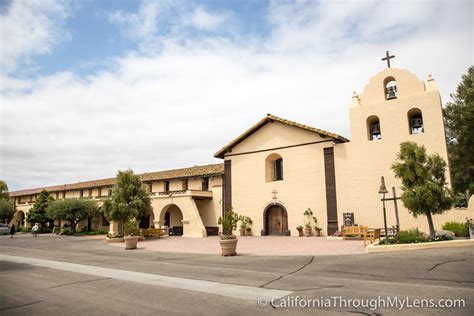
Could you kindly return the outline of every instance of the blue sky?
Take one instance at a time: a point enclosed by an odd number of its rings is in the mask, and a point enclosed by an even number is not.
[[[109,13],[118,11],[131,14],[139,10],[141,2],[126,0],[114,0],[93,1],[89,0],[70,4],[73,8],[69,18],[64,21],[63,27],[69,35],[65,41],[56,46],[50,54],[37,56],[34,61],[36,68],[34,73],[28,72],[29,76],[42,76],[65,70],[82,75],[86,75],[91,72],[96,72],[110,65],[109,59],[137,49],[140,43],[136,39],[125,36],[118,31],[117,26],[110,22]],[[233,1],[202,1],[194,3],[186,3],[186,10],[191,10],[197,7],[204,7],[212,12],[232,12],[233,18],[239,27],[238,37],[243,38],[247,35],[261,37],[266,37],[270,29],[265,20],[265,16],[269,1]],[[229,32],[224,28],[219,30],[211,30],[189,28],[181,31],[181,35],[185,34],[191,38],[210,35],[228,37],[234,40],[236,35]],[[166,14],[166,19],[161,20],[156,23],[158,33],[165,36],[171,33],[170,26],[181,12],[177,9],[170,8],[170,12]]]
[[[74,182],[113,176],[120,169],[131,168],[138,173],[217,162],[213,153],[268,113],[334,132],[350,138],[348,108],[353,90],[360,94],[370,78],[386,67],[380,60],[388,49],[397,56],[392,62],[393,67],[409,69],[423,81],[432,73],[440,90],[445,104],[468,67],[473,64],[473,1],[244,1],[187,1],[183,0],[111,1],[12,0],[0,2],[0,178],[6,180],[12,190]]]

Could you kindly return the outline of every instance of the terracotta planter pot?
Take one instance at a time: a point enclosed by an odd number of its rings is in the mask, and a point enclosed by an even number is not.
[[[249,228],[247,228],[246,233],[245,231],[246,236],[252,236],[251,229]]]
[[[299,237],[303,237],[304,235],[303,230],[299,230],[301,231],[298,231]]]
[[[140,236],[126,236],[128,237],[124,237],[125,243],[125,248],[126,250],[137,249],[137,244],[139,237]]]
[[[222,256],[232,256],[236,255],[236,250],[238,239],[222,239],[221,241],[220,239],[220,244],[221,248]]]
[[[241,236],[245,236],[246,231],[244,230],[246,229],[239,229],[240,235]]]
[[[311,237],[312,233],[311,234],[312,230],[311,228],[305,228],[304,231],[306,237]]]

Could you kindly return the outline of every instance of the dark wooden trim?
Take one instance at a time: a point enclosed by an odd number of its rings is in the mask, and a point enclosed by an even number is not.
[[[224,163],[224,186],[223,184],[224,190],[224,211],[226,211],[232,207],[232,182],[231,177],[232,173],[231,166],[231,160],[225,160]]]
[[[324,157],[325,179],[326,193],[327,215],[327,227],[328,235],[332,234],[338,230],[337,207],[336,185],[335,172],[334,149],[333,147],[324,148]]]
[[[285,146],[272,148],[260,150],[245,152],[241,153],[229,154],[225,154],[225,157],[241,155],[257,153],[277,150],[290,148],[304,146],[322,143],[329,142],[333,142],[334,140],[330,139],[332,140],[327,140],[311,142],[299,144]]]

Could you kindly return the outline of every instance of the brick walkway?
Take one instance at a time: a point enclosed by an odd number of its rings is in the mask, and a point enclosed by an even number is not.
[[[238,237],[237,253],[240,255],[264,255],[268,256],[273,255],[332,255],[361,254],[365,252],[362,240],[327,240],[326,237],[290,237],[267,236],[263,237]],[[186,253],[213,254],[220,254],[220,248],[218,236],[214,236],[201,239],[197,238],[187,238],[175,236],[151,240],[139,241],[138,248],[152,251],[163,252]],[[124,247],[124,243],[110,243],[109,245],[120,247]]]

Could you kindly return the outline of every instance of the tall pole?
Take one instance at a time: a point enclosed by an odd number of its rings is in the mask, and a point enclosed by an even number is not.
[[[388,245],[388,235],[387,224],[386,215],[385,198],[385,193],[383,193],[383,209],[384,221],[385,237],[385,244]]]
[[[400,226],[398,210],[397,200],[396,191],[395,187],[392,187],[394,203],[395,214],[396,220],[396,224],[397,234],[400,230]]]

